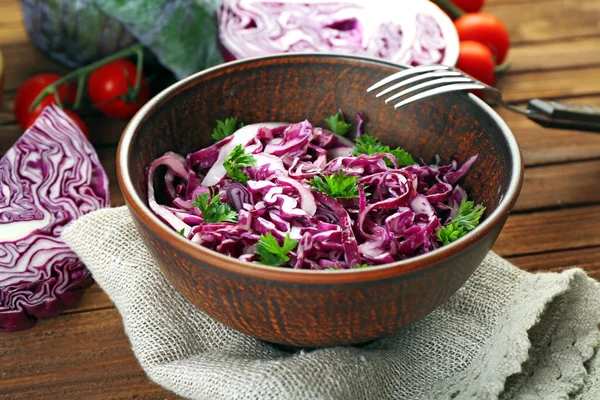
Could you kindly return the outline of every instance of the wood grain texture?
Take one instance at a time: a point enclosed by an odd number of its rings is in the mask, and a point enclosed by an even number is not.
[[[509,126],[513,132],[520,146],[526,166],[531,166],[571,162],[594,159],[600,158],[600,135],[592,133],[551,129],[546,129],[519,115],[519,121],[509,122]],[[505,116],[510,112],[501,110],[500,115]],[[513,113],[511,117],[516,116]]]
[[[554,99],[597,94],[600,93],[600,66],[595,66],[591,67],[583,67],[567,72],[563,70],[557,70],[537,71],[507,74],[500,79],[497,86],[503,94],[503,98],[509,102],[518,102],[527,101],[534,98],[541,98]]]
[[[5,91],[10,92],[14,92],[24,80],[37,73],[46,72],[56,73],[61,75],[67,73],[68,69],[53,61],[46,57],[43,53],[39,51],[27,39],[17,43],[2,46],[2,50],[6,58],[6,74]]]
[[[511,73],[518,72],[526,72],[573,68],[577,68],[600,65],[600,51],[598,51],[598,37],[589,37],[576,40],[572,39],[566,39],[559,41],[553,41],[545,43],[529,43],[520,45],[513,47],[510,51],[509,57],[511,65],[510,69]]]
[[[531,255],[512,257],[507,259],[519,267],[532,272],[557,272],[574,267],[578,267],[584,269],[593,279],[600,280],[600,264],[598,260],[600,253],[600,247],[593,247],[583,249],[560,251]]]
[[[511,129],[517,140],[521,149],[526,167],[544,164],[562,163],[572,161],[587,160],[600,157],[600,135],[595,133],[544,128],[523,116],[502,107],[496,107],[496,111],[505,121]],[[585,96],[566,99],[565,102],[576,104],[582,104],[600,106],[600,96]],[[520,102],[521,107],[526,105]]]
[[[154,399],[177,398],[156,385],[150,383],[141,370],[131,351],[128,341],[124,334],[120,317],[115,308],[88,313],[66,315],[50,320],[41,321],[32,330],[15,334],[5,334],[0,337],[0,399],[122,399],[127,398]]]
[[[486,6],[484,11],[496,15],[506,26],[510,34],[512,44],[547,42],[570,38],[593,37],[598,35],[598,20],[600,20],[600,2],[593,0],[563,0],[527,1],[499,3],[489,2]]]
[[[62,314],[72,314],[105,309],[114,308],[114,304],[100,287],[95,283],[85,290],[84,294],[79,302],[75,307],[67,309]]]
[[[0,46],[4,47],[6,45],[14,43],[23,42],[27,41],[27,34],[22,22],[21,7],[17,0],[5,0],[0,3]]]
[[[585,162],[571,163],[566,166],[564,164],[527,169],[524,176],[524,184],[518,201],[513,210],[524,211],[547,208],[555,208],[559,207],[600,203],[600,160]]]
[[[503,256],[511,256],[595,246],[600,246],[600,206],[595,205],[562,210],[556,210],[514,215],[510,216],[494,247],[494,251]]]

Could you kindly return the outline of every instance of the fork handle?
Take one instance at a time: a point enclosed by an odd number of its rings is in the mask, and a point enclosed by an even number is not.
[[[564,103],[548,100],[534,99],[529,101],[527,109],[527,117],[540,125],[545,127],[596,132],[600,132],[600,108],[595,106]]]

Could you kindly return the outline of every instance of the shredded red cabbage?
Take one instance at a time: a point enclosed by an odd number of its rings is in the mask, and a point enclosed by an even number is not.
[[[406,65],[425,65],[434,64],[455,65],[458,55],[459,43],[455,28],[446,14],[431,2],[424,0],[412,0],[408,2],[381,0],[349,0],[342,2],[322,0],[224,0],[218,16],[221,51],[226,61],[280,53],[321,52],[363,55],[386,59]]]
[[[453,218],[467,194],[457,183],[469,170],[477,158],[472,157],[460,167],[455,160],[447,165],[427,165],[423,163],[402,167],[385,161],[394,157],[389,154],[353,155],[352,141],[305,121],[290,125],[273,123],[247,125],[222,141],[185,157],[170,152],[152,162],[147,171],[149,205],[158,217],[191,241],[226,255],[250,262],[259,261],[255,249],[261,235],[269,233],[280,242],[287,236],[299,242],[283,266],[298,269],[348,269],[364,265],[382,265],[433,251],[441,246],[435,231]],[[340,171],[357,179],[358,198],[334,199],[311,186],[308,181],[317,176],[329,176]],[[206,223],[199,208],[192,204],[198,195],[216,196],[239,214],[237,222]],[[254,165],[244,168],[249,180],[244,185],[229,178],[223,165],[225,159],[238,144],[257,159]],[[166,167],[164,175],[166,205],[157,204],[153,178],[159,167]],[[359,114],[360,124],[356,136],[362,136],[362,118]]]

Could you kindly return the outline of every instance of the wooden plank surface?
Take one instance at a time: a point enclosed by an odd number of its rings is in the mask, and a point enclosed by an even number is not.
[[[65,315],[69,314],[82,313],[90,311],[101,310],[112,308],[114,308],[114,304],[100,287],[95,282],[87,289],[86,289],[80,302],[75,306],[64,311]]]
[[[500,2],[488,1],[484,11],[494,14],[505,24],[510,34],[512,44],[517,45],[525,43],[551,42],[565,39],[597,37],[598,33],[598,20],[600,20],[600,3],[596,0],[560,0],[530,1],[524,1],[504,3]]]
[[[91,313],[81,313],[61,316],[52,320],[41,321],[35,329],[17,334],[3,336],[0,343],[0,399],[121,399],[128,398],[151,399],[173,399],[177,398],[158,386],[150,383],[141,370],[131,350],[116,309],[112,308]]]
[[[600,65],[600,51],[598,51],[598,37],[594,36],[589,38],[584,38],[576,40],[576,45],[574,45],[575,40],[571,39],[541,43],[535,43],[525,44],[511,49],[510,54],[511,72],[523,72],[551,70],[563,70],[567,68],[577,68]]]
[[[509,102],[518,102],[527,101],[534,98],[555,99],[588,95],[592,95],[600,93],[600,66],[594,66],[590,67],[583,67],[568,71],[562,70],[533,71],[520,73],[508,74],[502,77],[496,86],[502,91],[504,99]]]
[[[511,256],[562,250],[600,246],[600,206],[596,205],[562,210],[556,210],[518,214],[510,216],[503,230],[494,247],[494,251],[503,256]]]
[[[5,69],[5,91],[9,93],[14,92],[25,79],[37,73],[46,72],[61,74],[68,72],[68,69],[51,60],[42,53],[36,50],[32,51],[35,47],[26,39],[20,42],[0,47],[4,55]]]
[[[23,25],[20,4],[15,0],[3,0],[0,4],[0,48],[7,44],[18,42],[25,42],[27,39],[27,35]]]
[[[516,211],[525,211],[600,203],[600,182],[600,160],[570,163],[566,166],[563,164],[527,169],[524,178],[523,188],[514,209]]]
[[[524,186],[520,197],[494,249],[521,268],[531,271],[558,271],[577,264],[595,278],[600,278],[600,189],[600,134],[545,129],[521,116],[503,109],[498,109],[519,142],[526,166]],[[122,328],[122,322],[111,301],[96,284],[86,291],[81,303],[54,319],[41,321],[32,331],[0,336],[0,399],[176,399],[173,395],[149,381],[139,367]],[[600,105],[600,52],[597,47],[600,30],[600,0],[488,0],[485,10],[498,16],[509,28],[513,46],[508,56],[513,68],[498,81],[506,99],[515,102],[523,102],[536,97],[561,99],[576,103]],[[39,72],[66,73],[65,68],[51,61],[29,44],[17,0],[0,0],[0,44],[5,60],[5,100],[0,110],[0,155],[6,151],[22,132],[14,123],[12,106],[16,90],[27,77]],[[124,204],[116,180],[115,158],[116,146],[125,122],[105,119],[93,111],[85,111],[84,118],[91,130],[94,144],[111,182],[111,202],[114,206]]]
[[[510,257],[507,258],[517,266],[526,270],[533,272],[559,272],[574,267],[578,267],[587,271],[592,278],[600,281],[600,268],[598,268],[598,256],[600,253],[600,247],[592,247],[583,249],[560,251],[548,253]]]

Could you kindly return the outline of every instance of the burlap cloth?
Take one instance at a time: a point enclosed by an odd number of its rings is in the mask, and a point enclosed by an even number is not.
[[[197,309],[175,290],[161,273],[139,238],[126,207],[96,211],[74,222],[63,234],[63,238],[86,263],[97,282],[112,299],[122,316],[125,329],[139,363],[151,380],[184,397],[209,400],[254,399],[573,399],[600,400],[600,358],[597,353],[599,341],[600,303],[599,285],[578,268],[558,273],[527,274],[491,252],[466,284],[446,303],[424,319],[393,335],[360,347],[338,347],[291,353],[280,350],[269,344],[237,332],[213,320]]]

